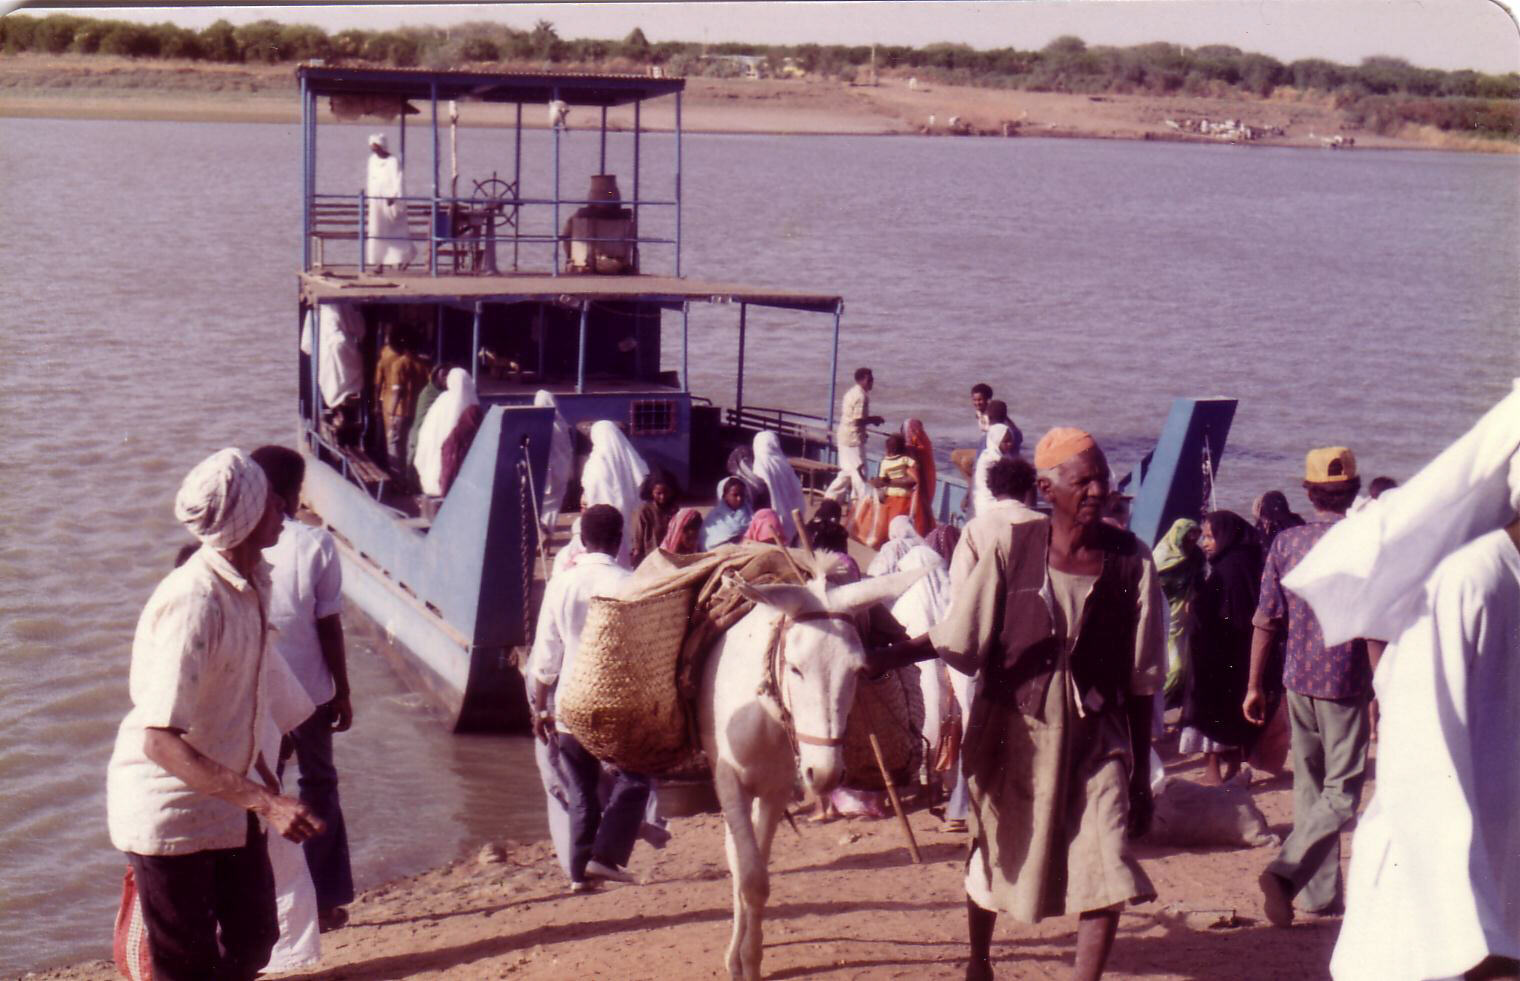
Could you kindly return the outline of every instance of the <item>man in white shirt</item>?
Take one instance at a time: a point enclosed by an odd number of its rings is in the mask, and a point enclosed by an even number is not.
[[[580,519],[581,539],[586,551],[578,557],[575,565],[554,576],[546,587],[528,668],[528,693],[534,713],[533,734],[558,757],[557,774],[563,777],[563,787],[545,786],[552,797],[557,789],[563,792],[570,823],[568,867],[572,892],[589,891],[595,878],[634,881],[624,869],[640,829],[651,789],[648,777],[617,770],[605,807],[598,796],[603,766],[555,718],[553,699],[559,680],[569,672],[577,655],[592,596],[617,596],[632,572],[617,564],[615,557],[622,545],[623,515],[608,504],[586,508]]]
[[[154,976],[159,979],[252,978],[267,962],[278,935],[273,878],[260,818],[289,840],[301,842],[321,832],[324,824],[300,800],[280,795],[267,762],[257,751],[257,738],[268,714],[269,663],[265,649],[268,570],[261,554],[279,535],[280,516],[260,467],[239,450],[225,448],[191,469],[176,495],[175,515],[201,543],[200,549],[158,585],[140,617],[133,643],[129,687],[133,706],[120,726],[107,775],[108,826],[113,845],[129,855],[148,933]]]
[[[867,438],[867,426],[883,424],[884,418],[869,414],[869,393],[875,384],[871,368],[861,367],[854,372],[855,384],[844,394],[836,432],[839,473],[824,493],[827,497],[842,502],[848,497],[857,502],[873,492],[866,478],[864,457]]]
[[[353,901],[354,891],[348,843],[334,764],[332,734],[350,729],[353,717],[341,617],[341,568],[333,539],[328,531],[294,520],[306,467],[301,454],[287,447],[273,445],[258,447],[250,456],[264,471],[283,518],[279,539],[264,555],[272,568],[269,622],[274,631],[270,646],[282,656],[317,709],[289,735],[299,769],[299,796],[327,826],[326,833],[304,842],[304,852],[316,891],[320,927],[325,931],[339,928],[348,919],[344,907]]]

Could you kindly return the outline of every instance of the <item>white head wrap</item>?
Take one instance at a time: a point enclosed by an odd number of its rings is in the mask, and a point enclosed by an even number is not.
[[[1404,484],[1386,492],[1367,507],[1337,523],[1283,580],[1283,586],[1304,597],[1313,608],[1328,644],[1338,644],[1359,636],[1391,640],[1421,612],[1425,581],[1444,558],[1467,543],[1514,520],[1519,500],[1520,471],[1515,461],[1520,451],[1520,384],[1461,437]]]
[[[267,479],[261,467],[240,449],[228,448],[216,452],[196,465],[182,481],[175,500],[175,517],[202,543],[217,549],[230,549],[244,541],[264,516],[269,489]]]
[[[806,513],[806,500],[800,480],[787,457],[775,432],[762,429],[753,439],[754,473],[765,482],[769,492],[771,509],[777,513],[789,544],[796,539],[796,528],[791,512],[795,509]]]
[[[435,496],[442,495],[443,446],[468,408],[480,405],[474,380],[466,369],[455,367],[446,376],[445,391],[435,399],[421,423],[418,435],[418,446],[414,461],[420,487],[424,493]]]
[[[883,543],[875,556],[867,567],[866,575],[870,577],[886,575],[899,570],[899,562],[913,547],[925,545],[925,540],[917,534],[911,517],[899,514],[888,523],[888,539]]]
[[[944,560],[935,550],[924,544],[916,544],[896,563],[896,572],[918,569],[930,569],[929,573],[909,587],[891,607],[892,614],[913,637],[931,629],[947,615],[950,604],[950,578]]]
[[[649,473],[649,467],[617,425],[609,420],[598,420],[590,429],[591,452],[582,470],[581,481],[585,507],[606,503],[615,508],[624,516],[622,559],[626,559],[633,532],[633,517],[640,504],[640,486]]]
[[[368,145],[372,147],[377,147],[389,153],[389,148],[387,136],[384,132],[379,132],[369,135]]]
[[[569,482],[574,470],[574,449],[569,425],[559,410],[555,396],[547,390],[538,390],[535,395],[533,406],[553,409],[555,413],[545,476],[541,490],[540,519],[553,530]]]
[[[974,470],[972,490],[974,514],[983,515],[996,501],[990,490],[988,482],[991,467],[1000,460],[1005,458],[1001,448],[1002,441],[1010,435],[1012,431],[1008,425],[999,423],[989,426],[986,435],[986,447],[977,457]]]

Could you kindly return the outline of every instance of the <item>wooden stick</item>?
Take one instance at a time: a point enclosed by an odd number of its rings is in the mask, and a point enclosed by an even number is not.
[[[794,508],[791,512],[803,550],[809,561],[816,568],[817,563],[812,544],[804,523],[801,510]]]
[[[793,572],[798,578],[801,584],[805,585],[809,582],[811,577],[805,574],[795,559],[791,554],[789,549],[785,545],[775,544],[780,551]]]
[[[883,755],[876,734],[872,731],[868,737],[887,791],[892,806],[907,839],[908,845],[914,864],[922,864],[922,859],[911,828],[901,805],[894,782],[885,764]]]

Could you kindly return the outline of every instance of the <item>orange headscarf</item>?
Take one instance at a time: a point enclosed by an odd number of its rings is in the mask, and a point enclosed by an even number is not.
[[[1043,470],[1055,467],[1088,450],[1097,448],[1097,444],[1093,437],[1085,431],[1071,427],[1059,427],[1051,430],[1040,440],[1035,450],[1034,461],[1036,469]]]

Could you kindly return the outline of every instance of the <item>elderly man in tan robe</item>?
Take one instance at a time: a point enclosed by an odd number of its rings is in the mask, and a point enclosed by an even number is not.
[[[1100,521],[1108,490],[1108,463],[1092,437],[1078,429],[1055,429],[1041,440],[1035,456],[1040,492],[1052,506],[1052,517],[1009,521],[991,534],[984,528],[978,559],[955,597],[949,617],[924,636],[869,655],[871,671],[937,655],[954,667],[980,675],[962,750],[970,794],[972,847],[965,879],[971,952],[966,978],[991,978],[990,943],[998,911],[1028,923],[1073,912],[1079,915],[1074,978],[1095,979],[1103,973],[1123,905],[1155,899],[1153,886],[1127,849],[1126,838],[1143,834],[1150,820],[1149,765],[1152,696],[1164,677],[1164,602],[1148,551],[1133,535]]]

